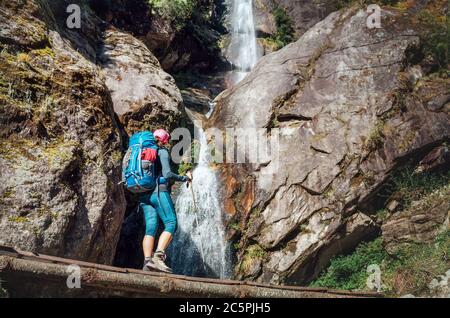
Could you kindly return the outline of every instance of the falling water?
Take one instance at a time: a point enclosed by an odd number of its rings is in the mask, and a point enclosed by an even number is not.
[[[233,0],[233,5],[231,19],[232,34],[229,49],[231,63],[232,63],[236,70],[233,75],[233,82],[237,83],[243,79],[258,61],[259,57],[256,40],[256,35],[254,21],[253,17],[252,0]]]
[[[203,276],[221,278],[230,278],[231,271],[230,247],[225,237],[225,230],[223,225],[221,204],[218,199],[219,188],[216,173],[209,167],[209,157],[207,141],[204,132],[199,129],[200,152],[197,166],[193,173],[193,183],[189,188],[184,185],[176,202],[176,208],[178,219],[178,229],[175,235],[170,251],[171,265],[175,273],[192,276]]]
[[[219,182],[216,174],[209,164],[210,154],[206,136],[195,120],[191,117],[199,133],[200,149],[198,165],[193,172],[193,183],[190,188],[183,186],[175,204],[178,218],[178,229],[175,235],[169,251],[170,259],[170,264],[175,273],[192,276],[202,276],[222,278],[230,278],[232,273],[231,255],[230,246],[226,239],[221,205],[218,198],[219,190]],[[236,83],[242,80],[253,67],[259,58],[257,47],[251,0],[233,0],[233,12],[231,17],[232,27],[231,43],[229,47],[231,54],[230,59],[236,70],[233,75],[233,82]],[[211,114],[212,108],[207,116]]]

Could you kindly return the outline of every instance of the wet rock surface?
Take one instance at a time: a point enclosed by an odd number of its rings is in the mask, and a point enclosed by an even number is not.
[[[248,247],[257,245],[264,250],[260,270],[252,269],[253,279],[263,282],[301,284],[316,276],[332,256],[355,247],[355,243],[371,237],[379,228],[371,220],[374,197],[386,178],[409,157],[420,161],[432,148],[448,139],[450,132],[448,105],[440,92],[449,88],[448,79],[430,79],[420,66],[409,63],[408,54],[416,48],[420,40],[407,15],[402,15],[395,11],[383,11],[384,29],[366,29],[367,12],[355,8],[333,13],[310,29],[296,42],[275,53],[263,57],[250,74],[237,86],[224,92],[216,98],[217,107],[207,126],[223,128],[232,127],[280,128],[278,157],[262,164],[235,165],[232,169],[223,169],[225,178],[230,174],[254,180],[254,189],[243,190],[243,183],[236,185],[237,197],[253,192],[254,198],[250,211],[235,200],[234,207],[228,202],[228,211],[239,210],[241,235],[239,254],[240,263],[236,269],[237,278],[249,277],[242,263]],[[251,146],[248,153],[256,152],[256,146]]]

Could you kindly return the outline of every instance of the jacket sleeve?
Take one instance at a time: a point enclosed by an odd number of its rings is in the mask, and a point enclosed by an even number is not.
[[[170,159],[169,154],[167,149],[160,149],[159,154],[161,164],[162,168],[162,175],[165,179],[169,180],[180,181],[184,182],[188,180],[188,177],[184,176],[181,176],[172,172],[170,166]]]

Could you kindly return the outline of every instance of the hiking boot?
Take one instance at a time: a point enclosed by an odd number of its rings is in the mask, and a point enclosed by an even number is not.
[[[158,270],[158,269],[153,262],[154,261],[150,258],[144,261],[144,264],[142,270],[145,271],[149,271]]]
[[[168,273],[172,273],[173,272],[172,269],[165,264],[166,256],[165,252],[163,251],[156,251],[152,259],[153,263],[158,270]]]

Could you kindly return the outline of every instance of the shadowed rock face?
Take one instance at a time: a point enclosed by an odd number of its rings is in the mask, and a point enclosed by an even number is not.
[[[275,8],[279,8],[285,11],[287,15],[290,19],[297,38],[304,34],[307,30],[337,8],[335,1],[325,0],[325,1],[301,0],[292,1],[290,0],[255,0],[253,3],[255,15],[255,23],[257,31],[262,35],[272,34],[276,33],[277,28],[275,18],[273,15]]]
[[[226,181],[232,176],[237,180],[246,180],[239,183],[227,182],[228,187],[225,194],[227,211],[239,210],[242,230],[240,261],[235,273],[239,277],[274,283],[303,283],[315,277],[333,255],[351,249],[362,240],[369,238],[380,230],[371,219],[371,205],[375,194],[386,178],[407,158],[420,159],[436,145],[449,138],[450,134],[448,98],[442,99],[442,91],[449,88],[449,80],[435,80],[428,78],[419,65],[410,65],[408,58],[420,41],[414,29],[406,27],[412,24],[407,15],[401,16],[393,11],[383,11],[383,29],[366,29],[367,14],[363,10],[352,9],[339,13],[333,13],[310,29],[296,42],[275,53],[263,57],[250,74],[237,86],[218,95],[216,110],[207,126],[221,128],[232,127],[281,128],[278,163],[273,160],[262,165],[229,165],[222,170]],[[229,198],[243,198],[253,199],[251,207],[236,200],[233,205]],[[255,246],[263,251],[255,257],[250,251]],[[248,264],[259,264],[256,269]]]

